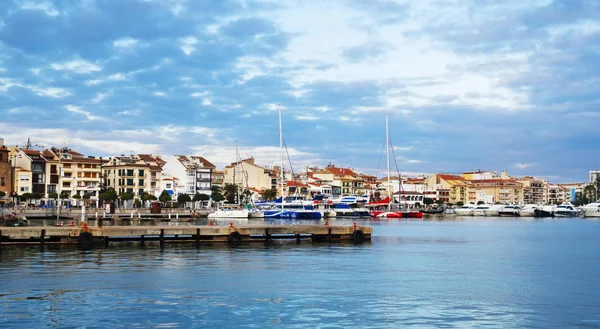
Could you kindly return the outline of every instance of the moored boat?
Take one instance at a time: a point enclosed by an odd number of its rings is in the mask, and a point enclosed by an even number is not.
[[[523,208],[519,205],[505,205],[503,208],[498,211],[498,216],[516,217],[520,217],[521,215],[520,213]]]
[[[460,216],[473,216],[475,207],[477,207],[473,204],[465,204],[460,207],[455,209],[455,215]]]
[[[579,215],[579,210],[574,207],[571,203],[564,203],[555,207],[553,210],[553,216],[556,217],[578,217]]]
[[[583,211],[583,215],[586,217],[600,217],[600,202],[594,202],[581,207]]]
[[[554,208],[556,206],[546,205],[542,205],[544,206],[540,206],[534,209],[534,217],[542,218],[549,217],[554,217],[554,212],[553,214]]]

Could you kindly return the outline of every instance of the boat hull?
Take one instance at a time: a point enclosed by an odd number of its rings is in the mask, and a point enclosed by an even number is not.
[[[318,220],[322,218],[321,212],[315,211],[314,212],[308,211],[305,212],[301,211],[278,210],[276,211],[264,211],[264,219],[278,219],[301,220]]]
[[[535,209],[534,212],[534,217],[542,218],[549,217],[553,217],[554,215],[552,211],[541,209]]]

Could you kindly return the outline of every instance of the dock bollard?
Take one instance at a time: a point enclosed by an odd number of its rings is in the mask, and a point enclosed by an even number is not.
[[[328,226],[328,221],[326,221],[324,225],[327,226]]]
[[[233,224],[231,221],[229,224],[230,229],[231,228],[233,228]]]
[[[209,226],[213,226],[213,222],[211,220],[209,223]]]

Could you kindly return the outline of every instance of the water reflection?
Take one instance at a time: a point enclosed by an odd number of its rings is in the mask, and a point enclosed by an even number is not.
[[[124,243],[84,252],[68,246],[49,246],[41,253],[38,248],[0,246],[0,327],[5,328],[48,327],[162,327],[167,328],[202,327],[386,328],[395,327],[422,328],[442,327],[457,328],[544,328],[597,327],[599,323],[600,281],[597,275],[600,271],[600,222],[581,220],[552,220],[534,221],[497,219],[470,220],[419,221],[358,221],[359,226],[367,223],[374,226],[373,242],[363,245],[327,243],[321,244],[276,242],[272,245],[252,244],[234,248],[221,244],[197,248],[192,244],[170,244],[162,250],[157,244]],[[356,219],[339,221],[351,225]]]

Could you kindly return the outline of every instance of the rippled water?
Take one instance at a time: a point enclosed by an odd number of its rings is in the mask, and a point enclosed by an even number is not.
[[[353,328],[600,328],[600,221],[576,219],[562,220],[471,219],[466,220],[369,222],[376,230],[372,242],[360,245],[344,244],[322,244],[278,242],[267,247],[261,244],[240,247],[176,245],[168,244],[161,250],[157,245],[115,244],[107,248],[85,251],[67,247],[40,249],[36,247],[0,247],[0,328],[108,328],[220,328],[224,327]]]

